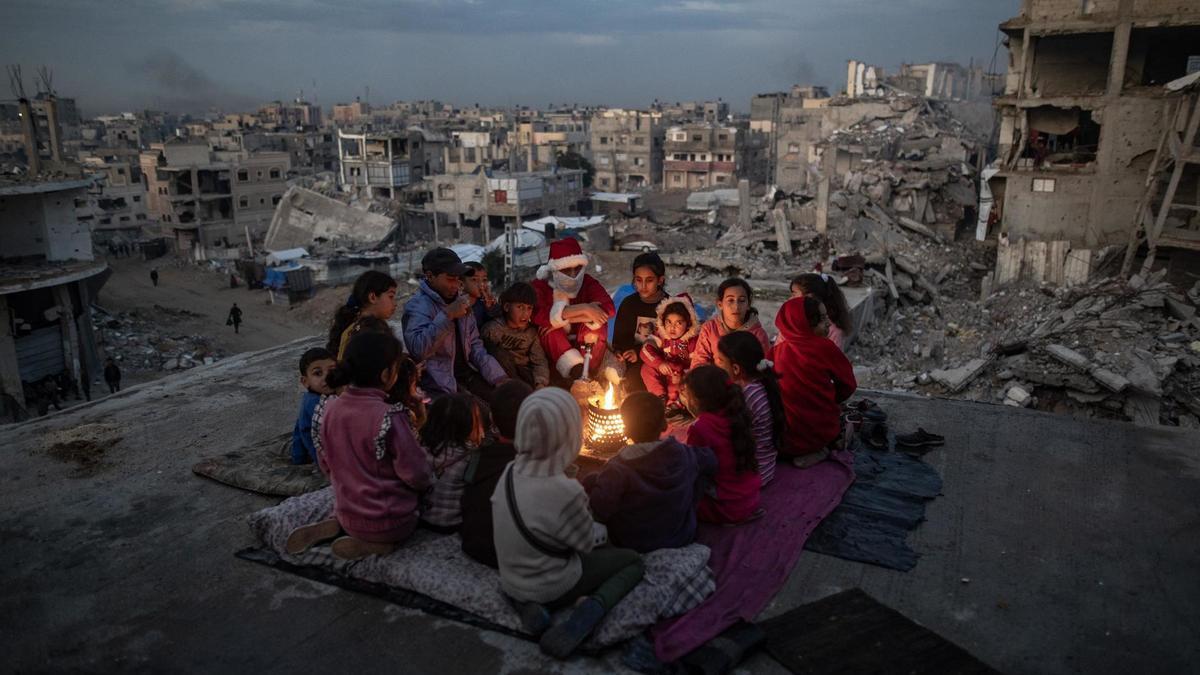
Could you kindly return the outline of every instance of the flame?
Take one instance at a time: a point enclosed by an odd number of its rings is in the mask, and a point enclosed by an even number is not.
[[[616,409],[614,385],[610,382],[609,386],[603,399],[602,408],[608,410]]]

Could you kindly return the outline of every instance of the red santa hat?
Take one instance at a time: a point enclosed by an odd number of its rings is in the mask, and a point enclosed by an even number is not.
[[[588,259],[582,250],[578,241],[572,238],[564,238],[551,242],[549,249],[549,258],[547,263],[538,269],[537,277],[541,279],[549,279],[553,271],[560,271],[574,267],[587,265]]]

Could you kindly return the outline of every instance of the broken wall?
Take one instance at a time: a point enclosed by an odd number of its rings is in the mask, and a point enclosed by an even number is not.
[[[268,251],[311,246],[316,238],[324,239],[342,245],[374,246],[386,239],[396,224],[391,218],[352,207],[304,188],[292,187],[285,194],[276,209],[264,243]]]

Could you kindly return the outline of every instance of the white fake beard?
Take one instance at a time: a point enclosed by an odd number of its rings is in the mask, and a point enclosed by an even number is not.
[[[575,296],[581,288],[586,269],[581,269],[577,276],[573,277],[567,275],[559,271],[552,271],[553,284],[556,289],[571,297]]]

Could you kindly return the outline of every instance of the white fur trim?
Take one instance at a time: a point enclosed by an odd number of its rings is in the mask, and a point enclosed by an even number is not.
[[[562,315],[566,307],[570,305],[566,299],[556,299],[552,305],[549,314],[550,325],[554,328],[562,328],[568,326],[570,322],[565,320]]]
[[[560,375],[565,378],[570,376],[571,369],[576,365],[582,365],[585,359],[578,349],[570,349],[562,354],[558,359],[555,366]]]
[[[693,337],[699,334],[700,324],[698,317],[693,304],[687,296],[681,295],[677,296],[669,296],[663,299],[656,308],[656,330],[659,335],[665,337],[663,315],[666,308],[671,305],[678,303],[683,305],[688,312],[690,321],[690,326],[680,339],[685,340],[689,340]]]
[[[537,270],[535,275],[537,279],[545,280],[549,280],[552,274],[552,270],[548,264],[544,265],[541,265]]]
[[[547,265],[551,270],[558,271],[577,266],[585,266],[589,263],[587,256],[583,254],[579,254],[548,260]]]

